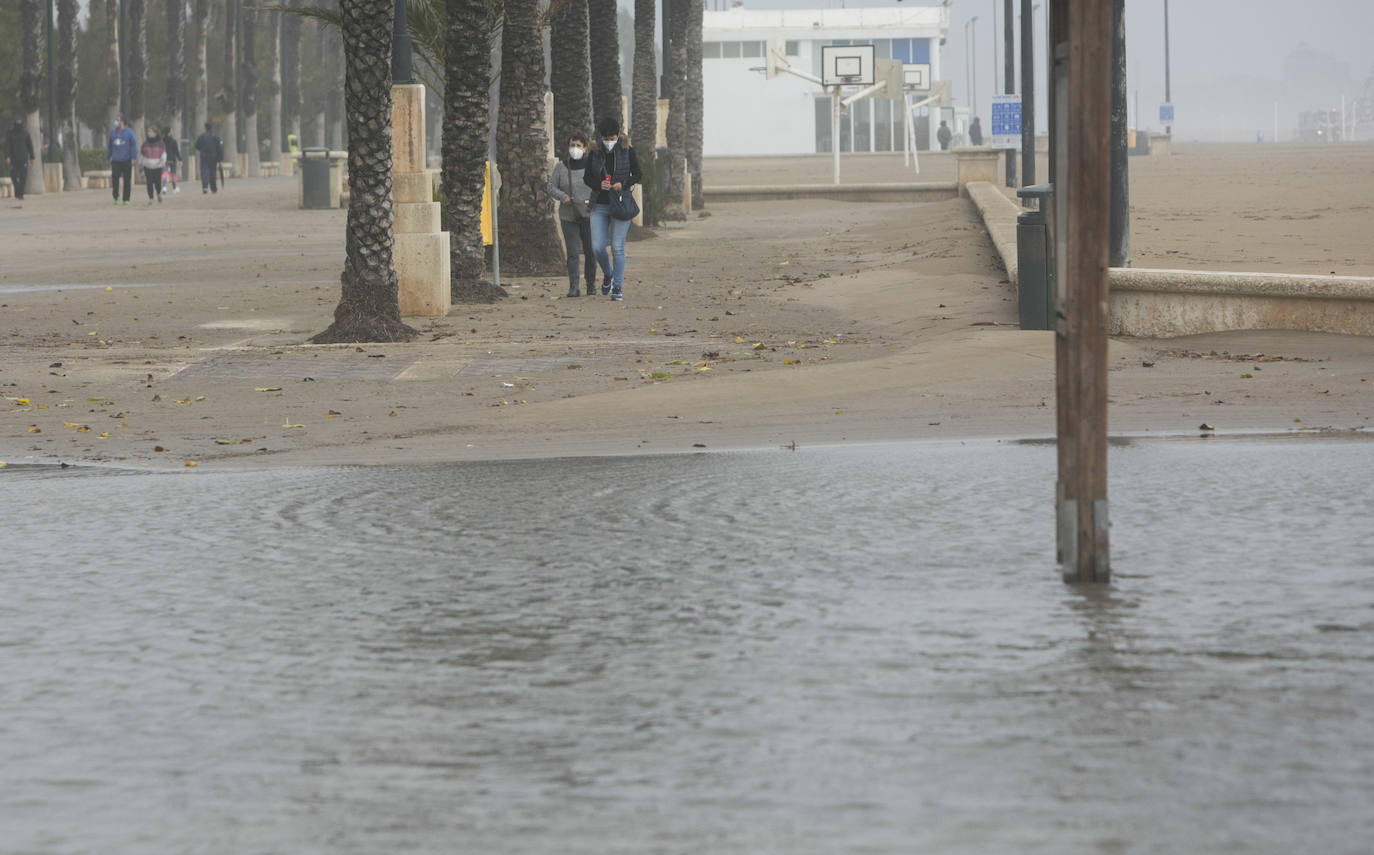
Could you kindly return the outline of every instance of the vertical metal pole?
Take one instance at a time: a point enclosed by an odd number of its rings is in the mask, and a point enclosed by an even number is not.
[[[832,88],[832,139],[833,161],[833,184],[840,185],[840,150],[841,146],[840,131],[841,92],[839,85]]]
[[[1063,192],[1057,203],[1067,205],[1063,266],[1068,276],[1057,336],[1063,339],[1060,379],[1059,421],[1068,430],[1059,437],[1061,492],[1059,507],[1063,576],[1066,582],[1101,583],[1110,582],[1107,488],[1107,271],[1109,232],[1112,96],[1111,76],[1113,15],[1111,6],[1098,0],[1056,0],[1056,9],[1066,11],[1067,102],[1055,106],[1068,114],[1055,124],[1066,130],[1067,170],[1060,183]]]
[[[1170,52],[1169,19],[1169,0],[1164,0],[1163,8],[1164,18],[1164,49],[1165,71],[1165,104],[1172,104],[1171,87]],[[1172,129],[1170,124],[1164,128],[1166,133],[1171,134]]]
[[[1013,9],[1013,0],[1004,0],[1004,93],[1010,95],[1016,93],[1016,68],[1015,31]],[[1005,152],[1005,183],[1007,187],[1017,187],[1017,154],[1015,148],[1008,148]],[[1022,121],[1024,124],[1024,102],[1022,108]]]
[[[1127,144],[1128,114],[1127,66],[1126,61],[1126,33],[1124,17],[1125,0],[1112,0],[1112,38],[1111,151],[1111,187],[1110,238],[1109,265],[1113,267],[1130,267],[1129,173]]]
[[[659,58],[662,66],[662,73],[659,78],[659,99],[667,98],[669,93],[668,76],[668,68],[670,52],[671,33],[670,26],[670,0],[660,0],[660,7],[659,22],[661,29],[661,45]],[[679,109],[675,106],[670,105],[670,109]]]
[[[977,16],[974,16],[969,23],[972,32],[970,42],[971,94],[971,104],[973,116],[977,117],[977,96],[976,73],[976,26]]]
[[[1036,118],[1035,103],[1035,48],[1032,0],[1021,0],[1021,79],[1022,101],[1022,187],[1036,184],[1035,127]]]
[[[125,81],[126,77],[126,50],[125,37],[127,29],[124,0],[117,0],[118,4],[117,45],[119,76],[118,110],[121,119],[127,116],[127,101]]]
[[[412,69],[412,46],[406,19],[407,5],[406,0],[395,0],[394,9],[391,68],[393,84],[411,84],[415,82]]]

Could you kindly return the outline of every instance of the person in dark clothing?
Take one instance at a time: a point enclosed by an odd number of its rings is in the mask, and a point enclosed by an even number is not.
[[[123,186],[122,203],[128,205],[130,200],[133,164],[138,155],[138,142],[132,130],[128,128],[122,116],[116,119],[115,127],[111,132],[107,141],[107,159],[111,167],[111,188],[115,204],[121,204],[121,181]]]
[[[937,140],[942,150],[948,150],[952,137],[952,133],[948,126],[946,121],[941,121],[937,133]]]
[[[579,130],[571,133],[568,140],[567,158],[559,160],[555,166],[545,191],[559,203],[559,220],[566,247],[569,284],[568,297],[579,297],[579,267],[585,265],[586,295],[591,296],[595,293],[597,264],[592,247],[590,227],[590,189],[582,179],[587,165],[587,154],[591,148],[589,140],[585,133]]]
[[[179,181],[177,171],[181,157],[178,141],[168,132],[161,135],[166,155],[166,168],[164,172],[164,184],[171,183],[171,192],[179,193]]]
[[[154,196],[159,204],[163,201],[162,178],[166,163],[165,149],[156,126],[149,126],[147,133],[147,139],[141,147],[139,155],[139,165],[144,169],[149,205],[153,204]]]
[[[199,161],[200,182],[202,186],[202,192],[217,193],[218,188],[217,179],[218,165],[223,157],[222,141],[217,135],[213,134],[211,123],[207,122],[204,127],[204,131],[197,139],[195,145]]]
[[[969,137],[971,145],[976,146],[982,146],[984,140],[979,118],[975,116],[972,120],[969,130]]]
[[[30,162],[36,158],[31,138],[24,126],[24,119],[16,119],[6,136],[5,155],[13,185],[14,194],[16,201],[22,201],[25,193]]]
[[[599,143],[587,156],[588,164],[582,180],[592,190],[590,228],[593,250],[604,276],[600,292],[615,301],[621,300],[625,265],[625,243],[631,221],[617,219],[611,215],[610,191],[628,191],[642,179],[636,153],[629,143],[628,137],[620,133],[619,119],[612,116],[599,121],[597,127]],[[609,238],[611,253],[606,252]]]

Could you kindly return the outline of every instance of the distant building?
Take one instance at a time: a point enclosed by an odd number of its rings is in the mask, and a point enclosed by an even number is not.
[[[703,151],[706,156],[818,153],[831,151],[831,100],[817,85],[786,73],[768,81],[763,73],[766,43],[775,39],[783,42],[788,63],[797,70],[820,76],[822,45],[874,44],[877,59],[897,59],[909,64],[930,63],[932,80],[943,80],[941,50],[950,24],[945,6],[772,10],[738,8],[703,13]],[[840,151],[904,151],[905,145],[901,103],[869,97],[853,105],[841,122]],[[918,148],[929,149],[935,141],[928,112],[923,107],[918,113]]]

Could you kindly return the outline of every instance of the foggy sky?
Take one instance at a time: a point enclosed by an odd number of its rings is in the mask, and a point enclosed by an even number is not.
[[[1283,59],[1303,43],[1348,65],[1349,78],[1343,90],[1349,102],[1361,95],[1366,80],[1374,70],[1374,0],[1173,0],[1169,3],[1172,98],[1176,108],[1175,134],[1183,139],[1220,139],[1253,140],[1257,131],[1272,136],[1274,100],[1280,101],[1280,138],[1288,139],[1300,110],[1339,106],[1341,92],[1336,85],[1321,87],[1329,91],[1286,93],[1283,78]],[[1126,0],[1128,79],[1132,126],[1159,129],[1158,107],[1164,100],[1163,0]],[[966,22],[976,14],[978,103],[985,122],[995,69],[1001,90],[1003,0],[951,0],[950,29],[943,55],[945,77],[952,80],[956,101],[967,105],[964,35]],[[746,8],[826,8],[939,4],[933,0],[799,0],[744,0]],[[1037,33],[1043,33],[1043,0],[1037,17]],[[707,0],[707,8],[721,8],[719,0]],[[994,14],[996,18],[996,61],[994,57]],[[1141,120],[1135,120],[1138,93]],[[1043,76],[1043,54],[1036,73]],[[1013,7],[1019,14],[1020,0]]]

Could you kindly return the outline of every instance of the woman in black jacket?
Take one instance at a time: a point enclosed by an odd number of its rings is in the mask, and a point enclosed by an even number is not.
[[[592,189],[590,227],[593,251],[604,276],[600,292],[615,301],[621,300],[625,265],[625,242],[631,221],[617,219],[611,215],[611,195],[622,191],[628,193],[641,179],[640,167],[635,152],[629,143],[628,137],[621,133],[619,120],[613,116],[599,120],[597,127],[599,141],[588,157],[588,165],[583,175],[584,183]],[[608,239],[610,244],[609,257],[607,251]]]

